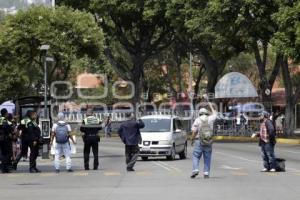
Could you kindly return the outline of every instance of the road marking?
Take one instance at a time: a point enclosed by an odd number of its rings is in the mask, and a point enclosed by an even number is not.
[[[8,174],[7,177],[10,178],[17,178],[25,176],[24,174]]]
[[[228,154],[217,151],[214,153],[229,157],[234,158],[241,160],[246,161],[253,163],[261,163],[261,161],[248,159],[238,156],[234,155],[228,155]]]
[[[267,173],[263,173],[269,176],[278,176],[278,174],[274,172],[271,172]]]
[[[86,172],[78,172],[73,174],[75,176],[88,176],[90,174]]]
[[[180,169],[175,167],[163,162],[159,161],[157,162],[171,169],[172,171],[172,169],[176,171],[177,172],[182,172],[182,170],[180,170]]]
[[[57,175],[53,173],[42,173],[41,176],[44,177],[51,177]]]
[[[120,172],[114,171],[110,171],[108,172],[104,172],[104,175],[107,176],[119,176],[122,174]]]
[[[237,176],[248,176],[249,174],[245,172],[241,171],[240,172],[236,171],[231,172],[232,175]]]
[[[232,167],[227,165],[222,165],[221,167],[222,169],[233,170],[242,170],[243,168]]]
[[[172,170],[165,166],[157,162],[153,161],[152,162],[152,163],[166,170],[171,172]]]

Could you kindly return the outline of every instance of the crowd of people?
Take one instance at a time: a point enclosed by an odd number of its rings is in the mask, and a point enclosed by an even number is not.
[[[1,169],[3,173],[9,173],[13,170],[17,170],[20,159],[28,154],[28,148],[30,152],[29,173],[38,173],[42,172],[37,168],[36,160],[39,153],[39,147],[43,142],[41,135],[41,131],[37,122],[37,113],[34,111],[28,111],[26,115],[19,123],[10,115],[6,109],[2,109],[0,121],[0,147],[2,158],[2,164]],[[212,105],[209,103],[211,115],[206,107],[200,109],[198,118],[196,118],[192,126],[192,146],[194,146],[192,157],[193,168],[191,178],[194,178],[199,175],[199,163],[203,154],[204,161],[204,168],[203,170],[204,178],[209,178],[210,174],[213,140],[213,125],[217,117],[217,111],[213,109]],[[93,109],[87,109],[87,116],[83,121],[80,127],[84,144],[84,148],[83,152],[84,158],[84,170],[90,170],[89,164],[90,152],[91,148],[94,156],[93,170],[97,170],[99,166],[98,153],[100,138],[99,131],[104,127],[105,128],[106,136],[110,137],[111,127],[111,120],[108,118],[104,126],[100,120],[93,115]],[[126,116],[128,120],[122,123],[118,129],[118,133],[125,146],[126,166],[128,171],[134,171],[134,167],[139,155],[139,144],[142,140],[140,130],[145,126],[142,120],[136,120],[132,113],[127,113]],[[60,173],[60,160],[61,156],[65,157],[67,171],[72,173],[71,149],[70,142],[76,143],[71,134],[71,127],[64,119],[64,114],[59,112],[57,122],[53,125],[50,144],[55,143],[54,167],[56,172]],[[275,134],[276,136],[275,126],[271,119],[269,113],[263,112],[263,116],[260,126],[260,132],[253,134],[253,137],[259,137],[259,144],[261,148],[264,167],[262,171],[265,172],[269,171],[276,172],[276,161],[274,149],[276,143]]]

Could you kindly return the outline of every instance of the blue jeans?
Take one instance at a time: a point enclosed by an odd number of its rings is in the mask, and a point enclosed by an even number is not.
[[[196,139],[195,143],[194,144],[194,148],[192,160],[193,160],[193,172],[199,172],[199,168],[200,160],[203,153],[204,161],[204,172],[209,174],[210,170],[211,163],[212,151],[212,146],[202,146],[200,143],[199,139]]]
[[[265,143],[261,144],[261,149],[264,167],[265,168],[269,170],[271,169],[275,169],[276,167],[276,161],[274,151],[274,145],[273,145],[269,143]]]

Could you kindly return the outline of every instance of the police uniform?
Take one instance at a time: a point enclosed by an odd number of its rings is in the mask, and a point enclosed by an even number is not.
[[[2,172],[5,173],[9,173],[9,166],[11,161],[12,151],[12,147],[11,138],[13,130],[12,131],[12,126],[10,126],[6,118],[5,117],[1,117],[0,120],[0,145],[2,156]]]
[[[28,140],[29,144],[30,152],[30,172],[32,173],[37,172],[41,172],[37,169],[36,164],[36,160],[38,156],[39,152],[39,147],[41,136],[41,131],[37,123],[36,122],[31,120],[27,125]]]
[[[27,117],[22,120],[20,125],[18,129],[22,132],[21,137],[22,145],[21,152],[17,157],[14,163],[13,167],[17,170],[17,165],[20,160],[23,156],[26,156],[28,152],[28,148],[30,148],[30,172],[34,173],[35,172],[40,172],[36,167],[36,160],[38,156],[39,146],[39,142],[41,137],[41,133],[40,129],[38,125],[35,121],[33,121],[28,117]],[[36,144],[33,143],[36,142]]]
[[[98,133],[101,129],[102,129],[100,120],[93,116],[89,116],[83,120],[82,125],[79,130],[84,133],[83,137],[84,147],[84,164],[85,170],[89,170],[89,161],[90,149],[92,148],[93,153],[94,157],[94,170],[97,170],[99,165],[98,154],[98,145],[100,141],[100,137]]]
[[[22,157],[27,157],[29,145],[29,135],[27,130],[28,126],[28,125],[31,121],[29,117],[24,117],[26,118],[22,119],[20,125],[18,126],[18,130],[22,132],[21,135],[21,153],[18,155],[17,156],[14,163],[14,167],[16,170],[17,166],[17,165]]]

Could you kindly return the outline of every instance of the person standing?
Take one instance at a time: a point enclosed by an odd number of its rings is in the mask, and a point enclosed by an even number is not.
[[[126,113],[126,118],[127,116],[128,120],[122,123],[118,129],[118,133],[122,141],[125,145],[125,152],[127,168],[127,171],[135,171],[133,168],[138,158],[139,154],[139,147],[138,145],[140,141],[141,143],[141,138],[140,129],[145,127],[143,126],[145,126],[142,120],[140,120],[136,121],[132,113]]]
[[[13,168],[16,170],[17,170],[17,166],[22,157],[27,158],[29,146],[29,142],[30,140],[28,130],[28,125],[31,121],[30,117],[33,111],[32,110],[28,110],[26,113],[25,117],[21,120],[21,122],[18,127],[19,137],[21,140],[21,153],[17,155],[17,156],[13,164]]]
[[[260,132],[256,134],[253,134],[252,137],[259,137],[259,145],[261,148],[263,162],[264,168],[260,171],[264,172],[268,172],[268,171],[272,172],[276,172],[276,160],[275,156],[274,149],[276,142],[276,132],[273,124],[271,120],[270,121],[270,116],[268,112],[264,111],[262,114],[263,118],[260,125]]]
[[[94,156],[94,165],[93,169],[96,170],[98,169],[99,165],[98,151],[100,139],[99,132],[102,128],[101,125],[101,121],[93,115],[93,110],[88,108],[87,113],[87,117],[84,119],[80,128],[80,131],[84,133],[82,137],[83,138],[84,146],[84,164],[85,170],[89,170],[89,162],[90,150],[92,147],[92,151]]]
[[[5,109],[1,109],[0,126],[0,145],[2,156],[2,173],[10,173],[10,168],[9,170],[12,154],[12,146],[11,139],[13,130],[11,125],[10,127],[7,117],[8,119],[8,113],[7,109],[3,108]]]
[[[59,173],[60,171],[60,160],[59,160],[62,155],[64,155],[66,160],[66,168],[68,172],[73,172],[72,168],[71,155],[71,147],[69,141],[70,138],[75,145],[76,143],[70,135],[71,131],[71,126],[64,121],[64,114],[59,112],[58,117],[58,121],[57,123],[53,125],[50,145],[52,146],[55,137],[56,146],[55,144],[55,155],[54,164],[56,172]]]
[[[213,133],[213,129],[214,123],[217,117],[217,113],[213,108],[211,104],[212,103],[208,103],[212,112],[210,116],[207,109],[202,107],[199,111],[199,116],[194,122],[192,126],[192,144],[194,148],[192,159],[193,163],[193,170],[191,176],[190,176],[192,179],[199,175],[199,168],[200,160],[203,154],[204,162],[204,169],[203,175],[204,173],[204,178],[209,178],[210,174],[211,162],[212,153]]]
[[[38,173],[42,172],[37,168],[36,158],[37,159],[39,152],[39,147],[41,139],[41,131],[38,124],[37,123],[37,115],[36,111],[32,111],[30,115],[30,121],[27,125],[27,131],[29,140],[28,140],[30,151],[30,164],[29,169],[30,173]]]
[[[111,124],[112,124],[110,116],[109,115],[106,121],[104,127],[105,135],[106,139],[108,136],[110,139],[111,135]]]

